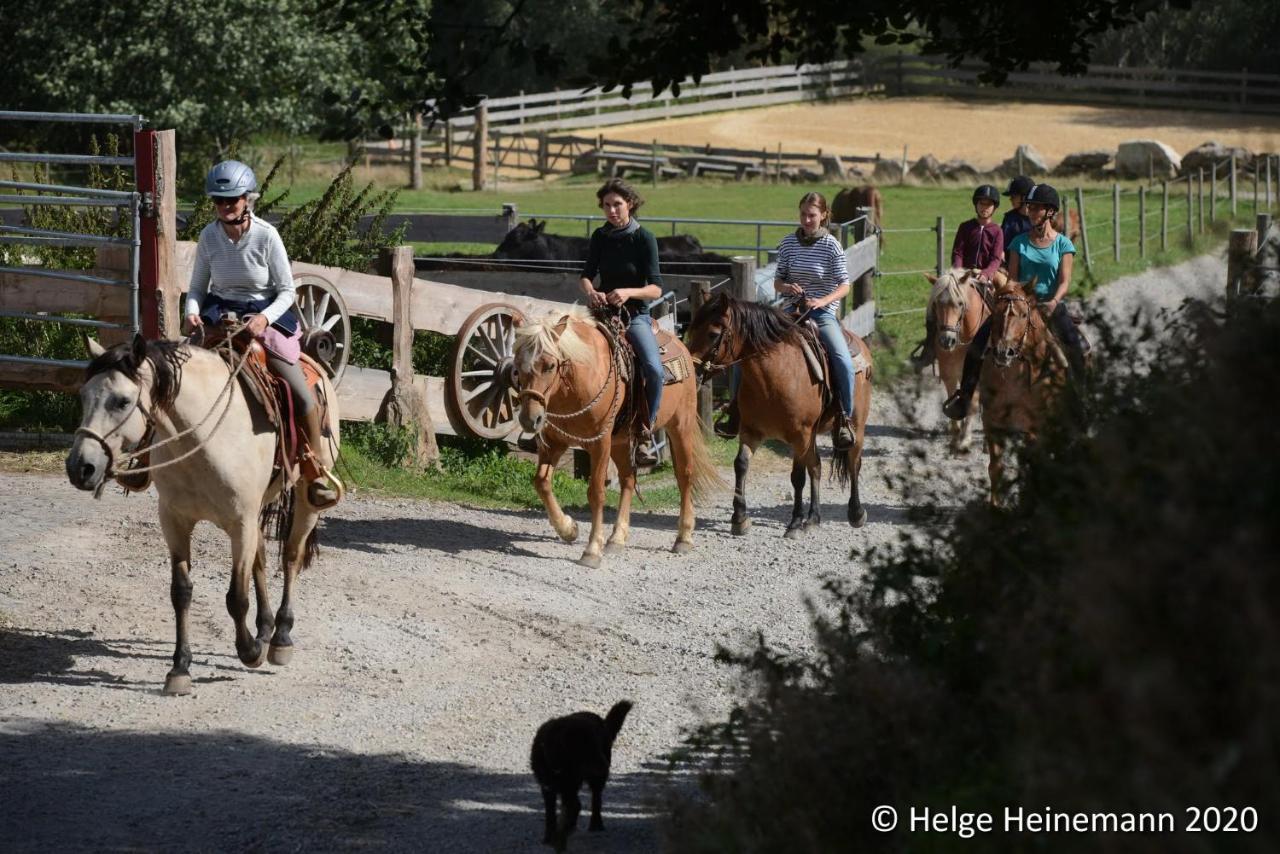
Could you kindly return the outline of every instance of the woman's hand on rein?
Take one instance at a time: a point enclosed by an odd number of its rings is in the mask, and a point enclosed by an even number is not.
[[[607,304],[615,307],[623,305],[628,299],[630,291],[627,289],[619,289],[611,291],[604,295]]]
[[[186,318],[188,334],[192,334],[197,330],[202,328],[204,324],[199,314],[189,314]]]
[[[268,322],[264,315],[259,314],[255,314],[248,317],[245,322],[249,332],[256,337],[262,335],[268,325]]]

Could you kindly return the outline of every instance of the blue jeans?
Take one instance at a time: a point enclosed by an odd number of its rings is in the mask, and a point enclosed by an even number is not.
[[[827,353],[831,371],[831,382],[845,416],[852,416],[856,376],[851,355],[838,319],[833,313],[824,311],[815,311],[810,316],[817,324],[820,341]]]
[[[652,328],[650,316],[646,314],[638,314],[632,317],[627,328],[627,336],[637,356],[637,367],[644,387],[649,410],[649,426],[653,425],[659,411],[664,389],[664,377],[659,349]]]

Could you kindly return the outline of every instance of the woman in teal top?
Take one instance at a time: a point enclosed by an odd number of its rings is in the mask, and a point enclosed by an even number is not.
[[[635,352],[648,406],[648,420],[635,454],[635,465],[651,466],[657,463],[651,427],[659,411],[663,394],[664,378],[659,349],[652,328],[648,302],[662,297],[662,286],[656,238],[635,219],[633,213],[644,203],[638,193],[622,179],[610,179],[595,194],[608,222],[592,234],[580,284],[592,311],[625,309],[628,322],[626,335]],[[593,282],[598,275],[600,282],[598,288]]]
[[[1077,380],[1083,377],[1086,345],[1062,301],[1068,292],[1073,268],[1075,248],[1069,238],[1053,229],[1052,221],[1060,206],[1059,194],[1051,185],[1039,184],[1032,187],[1025,199],[1032,227],[1030,231],[1017,235],[1006,250],[1010,279],[1020,282],[1035,281],[1034,289],[1038,304],[1065,347],[1073,376]],[[987,318],[975,335],[967,352],[961,386],[943,405],[945,415],[958,420],[967,415],[973,393],[977,385],[990,334],[991,319]]]

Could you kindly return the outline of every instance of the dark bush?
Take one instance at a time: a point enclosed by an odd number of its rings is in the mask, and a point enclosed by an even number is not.
[[[1085,423],[1062,421],[1026,453],[1013,506],[995,510],[981,499],[953,512],[936,496],[923,501],[916,535],[869,556],[865,579],[833,578],[814,610],[815,652],[800,655],[771,648],[763,638],[754,650],[720,653],[755,685],[727,721],[696,732],[690,744],[725,759],[722,769],[705,777],[705,797],[675,806],[669,840],[674,851],[976,850],[954,835],[873,831],[869,817],[875,805],[893,805],[904,819],[910,807],[985,811],[1002,818],[1005,805],[1069,812],[1169,812],[1183,828],[1189,807],[1255,807],[1261,817],[1256,833],[1144,835],[989,835],[980,850],[1275,851],[1280,779],[1275,723],[1280,717],[1278,547],[1280,535],[1280,462],[1271,410],[1280,393],[1274,362],[1280,355],[1280,304],[1250,301],[1223,308],[1188,303],[1164,336],[1135,344],[1104,336],[1105,358],[1085,403]]]

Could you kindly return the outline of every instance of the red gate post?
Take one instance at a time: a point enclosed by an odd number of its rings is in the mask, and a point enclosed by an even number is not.
[[[148,338],[178,338],[181,333],[178,297],[186,288],[186,283],[176,281],[176,190],[177,168],[174,130],[141,130],[135,132],[134,144],[136,186],[144,200],[140,219],[139,286],[139,320],[142,334]]]

